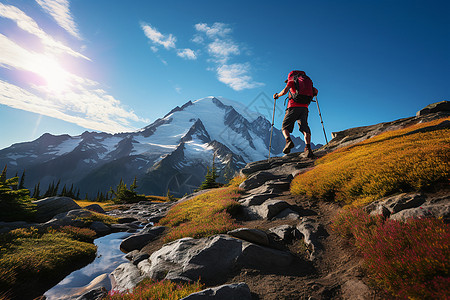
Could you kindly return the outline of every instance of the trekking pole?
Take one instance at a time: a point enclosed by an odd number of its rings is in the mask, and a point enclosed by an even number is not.
[[[326,132],[324,126],[323,120],[322,118],[320,109],[317,97],[317,94],[315,97],[316,100],[315,101],[317,105],[318,109],[319,115],[323,129],[324,134],[326,142],[327,146],[328,145],[328,141],[326,136]]]
[[[271,146],[272,137],[274,124],[274,119],[276,103],[276,99],[274,99],[273,115],[272,120],[271,129],[269,145],[269,151],[268,160],[270,160]]]

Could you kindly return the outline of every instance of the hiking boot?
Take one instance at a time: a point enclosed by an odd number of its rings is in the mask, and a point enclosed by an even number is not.
[[[306,145],[304,151],[306,155],[307,158],[315,158],[315,155],[314,155],[310,146],[311,145]]]
[[[293,141],[289,138],[287,139],[286,140],[286,144],[282,152],[285,154],[289,154],[291,150],[294,146],[294,145]]]

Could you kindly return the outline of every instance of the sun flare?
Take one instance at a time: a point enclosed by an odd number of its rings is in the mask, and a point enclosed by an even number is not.
[[[44,89],[45,87],[49,92],[56,93],[60,93],[65,91],[69,88],[70,78],[69,73],[61,67],[57,60],[51,57],[46,57],[41,61],[37,63],[37,72],[45,81]]]

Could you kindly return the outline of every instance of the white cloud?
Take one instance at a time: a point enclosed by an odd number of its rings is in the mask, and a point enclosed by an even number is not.
[[[80,40],[82,39],[78,29],[77,25],[74,20],[70,11],[69,6],[70,5],[68,0],[36,0],[37,3],[48,13],[53,17],[58,24],[73,36]]]
[[[239,91],[245,89],[249,89],[265,85],[263,83],[255,82],[253,81],[252,77],[248,75],[250,68],[250,64],[248,63],[241,64],[235,63],[237,64],[225,65],[219,66],[217,69],[218,80],[230,86],[233,90]]]
[[[209,38],[222,37],[224,37],[228,35],[232,31],[228,24],[220,23],[221,22],[216,22],[211,26],[209,26],[205,23],[199,23],[195,25],[195,29],[200,32],[204,32]]]
[[[181,49],[177,50],[177,55],[180,57],[190,60],[196,60],[197,58],[197,57],[194,51],[188,48],[184,49]]]
[[[164,36],[166,35],[164,35],[154,28],[147,24],[141,23],[141,27],[144,32],[144,33],[153,43],[157,45],[161,45],[166,49],[175,48],[175,46],[176,38],[171,34]]]
[[[201,35],[197,34],[195,35],[194,36],[192,40],[192,42],[199,44],[203,44],[204,43],[204,39]]]
[[[220,61],[224,63],[228,60],[231,55],[239,55],[240,53],[239,46],[234,43],[233,41],[229,40],[223,40],[217,39],[208,45],[208,51],[212,56],[216,58]]]
[[[141,122],[149,122],[138,117],[135,113],[124,108],[119,101],[100,88],[98,83],[92,80],[78,76],[64,69],[55,57],[48,53],[39,53],[31,51],[22,47],[4,35],[0,34],[0,67],[7,68],[14,71],[25,71],[36,74],[33,78],[38,78],[42,80],[31,80],[23,75],[21,85],[33,88],[34,92],[7,82],[0,80],[0,103],[15,108],[45,115],[71,122],[86,128],[109,132],[117,132],[135,130],[130,125],[130,121]]]
[[[11,20],[15,22],[19,28],[29,33],[34,35],[39,38],[45,47],[47,52],[58,53],[66,53],[75,57],[80,57],[85,59],[90,61],[90,59],[80,53],[75,51],[69,47],[57,41],[52,37],[42,30],[36,22],[22,11],[16,7],[0,3],[0,16]]]

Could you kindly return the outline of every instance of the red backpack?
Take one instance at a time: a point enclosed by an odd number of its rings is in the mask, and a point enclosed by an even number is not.
[[[313,83],[311,79],[307,76],[305,72],[296,70],[290,72],[288,76],[288,81],[293,80],[295,85],[295,93],[293,93],[289,89],[289,99],[292,99],[295,103],[307,104],[309,105],[313,98],[315,92],[313,87]]]

